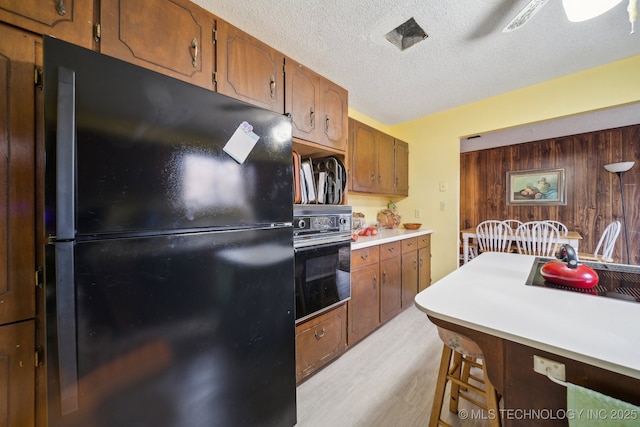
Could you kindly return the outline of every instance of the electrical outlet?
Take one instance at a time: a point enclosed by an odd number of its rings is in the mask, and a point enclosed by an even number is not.
[[[421,211],[418,209],[416,209],[414,213],[415,218],[421,218]]]
[[[446,192],[448,190],[448,186],[447,182],[441,181],[439,183],[439,191],[442,192]]]
[[[445,211],[447,208],[447,202],[445,201],[441,201],[440,204],[440,209],[441,211]]]
[[[550,376],[561,381],[565,381],[565,365],[561,363],[538,356],[534,354],[534,371],[541,374]]]

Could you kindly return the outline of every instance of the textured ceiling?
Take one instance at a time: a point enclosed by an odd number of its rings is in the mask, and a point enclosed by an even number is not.
[[[640,54],[640,32],[631,35],[625,1],[600,17],[581,23],[570,23],[566,18],[560,0],[551,0],[525,26],[507,34],[501,31],[529,0],[213,0],[192,0],[197,4],[347,89],[350,107],[387,125],[397,124],[635,55]],[[383,35],[412,17],[430,36],[424,41],[402,52],[385,39]]]

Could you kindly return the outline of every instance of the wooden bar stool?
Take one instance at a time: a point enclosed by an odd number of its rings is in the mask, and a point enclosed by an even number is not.
[[[459,399],[464,399],[485,410],[489,419],[489,426],[494,427],[500,427],[501,423],[498,402],[500,397],[488,379],[482,351],[474,341],[455,332],[438,327],[438,333],[444,344],[430,419],[428,427],[436,427],[441,426],[450,427],[452,426],[441,419],[441,414],[447,382],[451,382],[449,406],[449,411],[457,414]],[[471,371],[472,367],[482,370],[482,378]]]

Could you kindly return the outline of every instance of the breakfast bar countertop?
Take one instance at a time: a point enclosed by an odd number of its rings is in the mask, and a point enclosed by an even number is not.
[[[638,303],[556,289],[526,285],[527,279],[537,257],[507,253],[487,252],[482,254],[416,295],[415,302],[417,307],[431,317],[531,347],[559,355],[591,365],[631,377],[640,379],[640,307]]]
[[[359,236],[357,240],[351,244],[351,249],[354,250],[387,243],[400,240],[432,233],[433,231],[429,229],[408,230],[403,228],[387,229],[382,228],[378,230],[378,235],[369,237]]]

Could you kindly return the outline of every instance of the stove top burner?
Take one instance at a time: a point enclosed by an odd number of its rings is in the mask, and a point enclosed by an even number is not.
[[[633,302],[640,302],[640,266],[591,262],[580,262],[595,270],[599,278],[599,282],[596,287],[589,289],[576,288],[554,284],[545,280],[540,273],[540,269],[542,265],[555,258],[543,258],[536,258],[526,283],[526,285],[537,286],[570,291],[598,296],[618,299]]]

